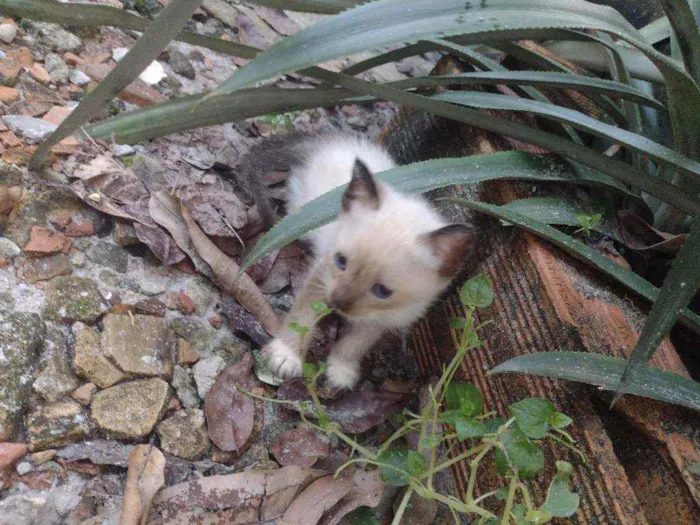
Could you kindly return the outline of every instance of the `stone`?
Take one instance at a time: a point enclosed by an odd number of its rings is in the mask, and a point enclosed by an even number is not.
[[[87,437],[92,430],[90,420],[80,405],[72,401],[62,401],[39,407],[28,415],[26,423],[29,442],[29,449],[33,452],[61,447],[81,440]]]
[[[82,41],[75,35],[64,29],[57,24],[40,22],[33,22],[33,24],[39,31],[39,39],[41,43],[50,47],[59,53],[70,52],[75,52],[81,49],[82,45]]]
[[[33,467],[31,463],[27,461],[23,461],[23,462],[18,463],[15,468],[16,471],[19,476],[23,476],[27,474],[33,470]]]
[[[72,328],[75,339],[73,365],[77,374],[81,377],[95,384],[101,388],[107,388],[126,379],[127,375],[110,361],[103,352],[100,346],[99,336],[94,330],[82,323],[75,323]]]
[[[186,285],[185,292],[194,304],[196,316],[204,316],[212,305],[217,295],[217,291],[209,282],[199,278],[195,278]]]
[[[193,461],[199,459],[207,450],[209,446],[209,440],[205,428],[205,420],[203,411],[198,409],[186,409],[178,412],[158,425],[157,430],[160,437],[161,449],[165,452],[181,458]]]
[[[56,130],[57,126],[35,117],[12,115],[5,115],[1,119],[7,127],[13,132],[24,137],[29,144],[33,144],[41,141]]]
[[[31,285],[41,281],[45,281],[60,276],[70,275],[72,272],[72,267],[68,257],[60,252],[59,254],[51,255],[47,257],[26,259],[18,270],[18,276]]]
[[[18,46],[20,47],[15,47],[7,52],[7,58],[11,59],[21,67],[32,65],[33,61],[29,48],[22,46]]]
[[[70,364],[66,339],[62,331],[54,326],[47,326],[44,343],[44,354],[49,356],[40,363],[32,388],[45,399],[50,402],[54,402],[71,393],[80,383],[78,379],[74,374]]]
[[[87,74],[82,71],[78,69],[72,69],[69,73],[69,81],[73,84],[77,86],[85,86],[91,82],[91,78]]]
[[[186,294],[186,293],[182,292],[178,294],[178,303],[180,311],[184,314],[189,315],[195,312],[195,305],[192,299]]]
[[[101,338],[101,346],[104,353],[125,372],[136,375],[170,377],[172,376],[173,365],[171,356],[174,348],[174,338],[165,319],[153,316],[137,315],[128,316],[124,315],[107,314],[103,322],[104,327]]]
[[[0,474],[14,465],[21,458],[26,455],[28,448],[24,443],[0,443]],[[2,481],[2,477],[0,477],[0,484]]]
[[[10,310],[14,309],[16,302],[11,292],[9,291],[0,292],[0,310]],[[6,259],[0,259],[4,261]]]
[[[73,266],[81,268],[85,266],[86,262],[86,257],[84,253],[76,251],[72,251],[70,254],[70,261]]]
[[[14,24],[8,23],[2,23],[0,26],[0,41],[1,41],[7,44],[11,43],[15,39],[17,35],[17,28]]]
[[[174,72],[175,72],[189,79],[194,79],[196,75],[196,72],[194,67],[187,57],[180,51],[174,49],[169,52],[169,62]]]
[[[160,317],[164,317],[166,312],[166,307],[162,302],[155,298],[150,298],[139,302],[134,305],[134,311],[139,314],[150,315]]]
[[[12,86],[16,84],[22,66],[10,58],[0,58],[0,85],[8,86]]]
[[[38,361],[45,330],[44,324],[39,316],[33,313],[23,313],[11,311],[0,311],[0,386],[0,441],[8,441],[15,433],[20,414],[31,391],[32,376]]]
[[[63,54],[63,59],[68,66],[75,66],[79,64],[85,63],[84,59],[79,56],[75,54],[70,52],[67,52]]]
[[[168,100],[154,88],[150,86],[140,79],[136,79],[124,90],[117,95],[120,100],[136,105],[140,107],[144,107],[167,101]]]
[[[51,77],[47,70],[44,67],[37,63],[35,63],[30,66],[25,66],[25,70],[33,79],[42,84],[49,84],[51,81]]]
[[[126,273],[128,268],[128,260],[127,253],[121,248],[106,242],[96,242],[91,245],[86,254],[89,259],[96,263],[110,268],[120,273]]]
[[[238,11],[224,0],[204,0],[201,6],[204,11],[210,15],[215,17],[226,25],[233,28],[236,27],[236,23],[238,15]]]
[[[53,106],[41,119],[45,121],[55,125],[60,125],[66,117],[72,113],[73,109],[68,107],[62,106]]]
[[[24,247],[24,251],[27,255],[39,257],[52,254],[61,253],[66,253],[71,249],[72,241],[64,235],[50,230],[41,226],[34,226],[31,230],[29,243]]]
[[[45,68],[49,74],[52,82],[58,84],[63,84],[67,83],[69,79],[70,71],[65,61],[58,54],[50,53],[45,56],[44,63]]]
[[[94,224],[90,221],[73,221],[68,224],[64,232],[67,236],[73,238],[84,237],[88,237],[94,235]]]
[[[182,338],[178,338],[177,347],[177,361],[179,365],[187,365],[196,363],[200,358],[198,351],[194,349],[192,345],[186,340]]]
[[[221,357],[214,355],[209,357],[202,359],[193,367],[194,377],[197,388],[197,392],[201,399],[204,399],[211,388],[220,372],[225,368],[226,363]]]
[[[95,392],[97,391],[97,386],[93,383],[86,383],[75,390],[70,396],[81,404],[85,406],[89,406],[91,402]]]
[[[196,391],[193,380],[188,371],[180,366],[174,366],[172,385],[176,392],[178,398],[184,407],[189,408],[198,408],[200,405],[200,400]]]
[[[46,287],[46,302],[43,314],[47,319],[65,322],[71,322],[80,321],[86,323],[93,323],[104,313],[109,309],[103,299],[97,286],[92,279],[69,276],[62,276],[49,280]]]
[[[32,464],[36,466],[41,465],[51,460],[55,457],[57,453],[57,449],[50,449],[42,451],[33,453],[30,457]]]
[[[115,224],[113,234],[115,243],[119,246],[132,246],[140,243],[140,242],[136,235],[135,230],[131,222],[117,218],[115,220]]]
[[[20,93],[16,89],[9,87],[4,86],[0,86],[0,101],[4,104],[9,105],[19,100],[20,98]]]
[[[15,243],[8,239],[0,236],[0,257],[10,260],[20,255],[21,254],[21,250]]]
[[[140,439],[149,435],[167,408],[170,397],[169,385],[163,380],[156,378],[126,382],[96,393],[91,404],[91,413],[98,426],[110,436],[120,439]]]

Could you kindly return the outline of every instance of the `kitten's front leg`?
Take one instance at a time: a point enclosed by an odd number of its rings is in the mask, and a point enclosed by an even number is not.
[[[325,297],[323,284],[317,272],[314,270],[296,299],[292,308],[285,318],[281,328],[272,341],[263,348],[263,354],[267,356],[269,368],[280,377],[297,377],[302,375],[302,364],[315,329],[314,323],[317,316],[310,304],[315,301],[323,301]],[[303,347],[300,348],[300,334],[288,326],[293,322],[311,329],[304,336]]]
[[[327,375],[330,386],[337,388],[349,389],[354,387],[360,376],[360,368],[361,360],[367,352],[379,339],[385,330],[375,325],[360,323],[351,323],[334,346],[327,361],[328,367]]]

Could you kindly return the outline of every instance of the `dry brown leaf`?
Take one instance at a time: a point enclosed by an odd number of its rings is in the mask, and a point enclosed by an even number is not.
[[[234,451],[239,452],[247,443],[253,430],[255,421],[255,405],[252,398],[238,391],[238,386],[245,386],[248,382],[253,363],[251,355],[247,353],[236,363],[228,367],[221,372],[206,397],[204,407],[209,436],[212,442],[223,451]]]
[[[257,286],[247,274],[238,275],[240,270],[239,266],[222,252],[216,246],[201,230],[194,220],[186,206],[181,206],[182,215],[188,227],[191,239],[198,252],[210,266],[218,284],[259,320],[265,329],[270,333],[275,333],[279,327],[280,322],[276,315]]]
[[[281,519],[278,525],[317,525],[325,513],[333,507],[354,490],[355,486],[351,470],[344,470],[337,478],[332,474],[316,480],[293,501]]]
[[[227,318],[231,329],[242,332],[249,336],[256,344],[263,346],[269,342],[271,338],[256,318],[229,296],[224,296],[220,305],[222,314]]]
[[[22,199],[24,195],[24,189],[19,186],[14,186],[0,185],[0,215],[9,214],[13,209]]]
[[[329,454],[329,445],[318,437],[315,433],[308,429],[298,428],[280,433],[275,442],[271,445],[269,450],[280,465],[285,466],[295,465],[309,468],[313,466],[320,457],[327,457]]]
[[[81,179],[89,179],[100,175],[112,173],[121,173],[124,169],[113,158],[111,155],[102,154],[88,160],[88,162],[75,167],[69,175],[71,177]]]
[[[163,454],[158,448],[148,445],[137,445],[129,455],[129,464],[123,504],[120,519],[120,525],[145,525],[153,499],[165,482],[164,472],[166,460]]]
[[[353,475],[354,489],[337,505],[326,514],[321,522],[322,525],[338,525],[345,516],[354,510],[362,506],[371,507],[376,507],[380,503],[386,485],[379,478],[379,471],[375,470],[370,472],[358,471]],[[428,525],[432,520],[422,522]]]
[[[158,226],[154,225],[147,225],[136,221],[133,226],[138,239],[149,247],[156,257],[166,265],[174,265],[184,260],[186,256],[179,248],[168,234]]]
[[[154,224],[148,213],[148,202],[151,196],[143,183],[129,170],[123,170],[122,172],[105,174],[94,177],[73,182],[69,187],[78,197],[91,206],[106,214],[150,225]]]
[[[148,207],[152,219],[158,224],[167,230],[170,234],[179,248],[187,254],[193,262],[198,271],[211,279],[212,275],[211,268],[199,255],[192,244],[187,225],[182,219],[180,211],[180,204],[176,198],[162,189],[151,194]]]
[[[207,235],[225,237],[236,237],[239,230],[244,227],[247,221],[247,214],[244,205],[236,195],[226,191],[217,186],[211,185],[193,184],[180,189],[179,195],[182,202],[188,209],[193,217]]]
[[[296,497],[314,480],[328,473],[323,471],[296,467],[286,467],[271,471],[251,471],[228,475],[211,476],[172,486],[161,491],[154,503],[155,508],[162,520],[163,525],[189,525],[193,523],[205,523],[213,525],[241,525],[273,520],[281,516]]]
[[[624,211],[618,211],[618,215],[625,243],[630,247],[639,251],[655,251],[673,254],[677,254],[685,241],[687,234],[673,234],[661,231],[652,227],[649,223],[635,213]]]

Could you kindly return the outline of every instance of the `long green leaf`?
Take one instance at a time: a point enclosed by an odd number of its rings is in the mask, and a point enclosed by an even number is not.
[[[661,0],[661,4],[675,33],[683,61],[687,70],[697,83],[700,83],[700,33],[697,22],[687,0]]]
[[[626,364],[624,360],[605,355],[576,352],[562,351],[560,352],[544,352],[520,356],[509,360],[492,369],[489,374],[519,373],[575,381],[598,386],[606,390],[615,390]],[[645,397],[700,410],[700,383],[676,374],[656,368],[643,365],[638,374],[626,387],[625,393]]]
[[[635,273],[619,265],[604,255],[556,229],[541,222],[510,210],[506,207],[461,199],[445,199],[477,211],[485,213],[512,224],[549,241],[571,255],[597,268],[616,280],[629,289],[651,302],[656,302],[660,293],[658,289]],[[684,307],[681,312],[681,320],[688,327],[700,332],[700,317]]]
[[[648,24],[640,29],[639,31],[641,35],[650,45],[654,45],[671,37],[671,27],[668,18],[664,16]]]
[[[273,8],[295,11],[323,14],[334,14],[355,6],[361,3],[361,0],[248,0],[248,3],[256,4]]]
[[[567,108],[537,101],[497,94],[465,91],[449,91],[432,97],[436,99],[477,108],[506,110],[526,112],[562,122],[641,152],[660,163],[669,165],[690,175],[700,176],[700,162],[688,158],[671,149],[650,140],[645,137],[596,120],[580,112]]]
[[[630,34],[634,31],[631,25],[613,9],[578,0],[563,2],[559,0],[490,0],[481,4],[476,2],[467,4],[462,0],[377,0],[359,6],[322,21],[274,45],[252,62],[240,69],[216,90],[218,94],[224,94],[271,77],[356,53],[367,49],[384,47],[411,41],[456,35],[497,33],[505,28],[529,30],[533,28],[586,28]]]
[[[229,95],[213,97],[203,103],[204,95],[195,95],[177,98],[170,101],[121,114],[109,119],[86,126],[85,130],[90,137],[108,139],[113,136],[118,143],[132,144],[184,130],[236,121],[266,114],[338,105],[349,99],[354,93],[344,89],[283,89],[272,87],[262,87],[237,91]]]
[[[379,178],[398,190],[409,193],[420,193],[455,184],[467,184],[496,179],[531,180],[539,180],[598,183],[589,179],[578,176],[563,163],[550,156],[540,156],[516,151],[495,153],[490,155],[433,160],[406,165],[378,174]],[[339,187],[302,207],[298,213],[285,217],[260,239],[242,264],[242,271],[259,261],[264,256],[315,229],[332,221],[340,211],[341,195],[344,187]]]
[[[673,264],[659,295],[650,313],[623,375],[617,388],[617,397],[629,387],[630,383],[639,377],[640,370],[655,352],[662,340],[674,325],[700,286],[700,265],[698,261],[700,253],[700,221],[696,218],[688,236]]]
[[[127,54],[96,88],[85,97],[79,105],[48,138],[44,140],[34,153],[30,161],[30,167],[35,169],[40,166],[44,157],[54,145],[77,130],[118,93],[130,84],[158,55],[180,30],[200,5],[203,0],[173,0],[149,26]]]
[[[129,12],[104,5],[90,4],[72,4],[60,3],[54,0],[0,0],[0,11],[5,15],[20,18],[26,18],[76,27],[92,27],[111,26],[143,32],[147,29],[150,21],[135,14]],[[176,40],[203,47],[225,54],[243,58],[253,58],[260,50],[256,48],[238,43],[203,35],[188,31],[181,31],[173,37]]]

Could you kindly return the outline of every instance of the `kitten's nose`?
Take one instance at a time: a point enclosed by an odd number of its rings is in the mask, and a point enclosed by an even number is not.
[[[337,288],[333,292],[330,299],[330,307],[335,309],[344,310],[350,306],[351,302],[351,298],[344,289]]]

